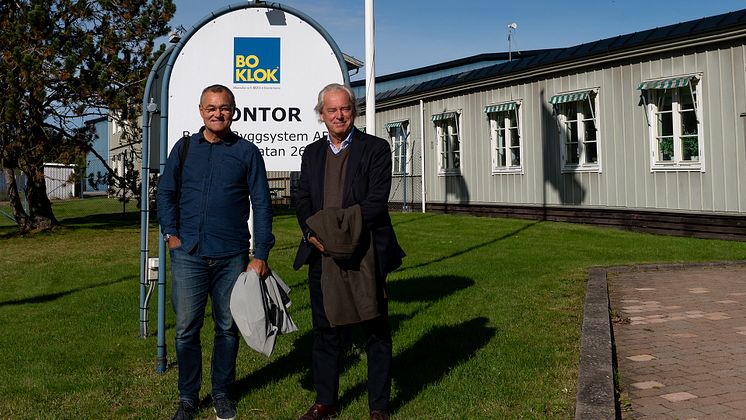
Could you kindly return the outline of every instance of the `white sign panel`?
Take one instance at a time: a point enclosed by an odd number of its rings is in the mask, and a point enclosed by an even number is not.
[[[235,93],[237,108],[233,116],[232,130],[245,140],[253,142],[261,151],[268,171],[298,171],[304,147],[325,135],[325,128],[314,111],[318,92],[329,83],[344,83],[343,71],[332,48],[324,37],[311,25],[295,15],[276,9],[258,7],[232,11],[218,17],[198,29],[186,42],[174,64],[169,84],[168,143],[169,151],[185,132],[194,133],[203,125],[198,110],[200,94],[205,87],[214,84],[223,84]]]

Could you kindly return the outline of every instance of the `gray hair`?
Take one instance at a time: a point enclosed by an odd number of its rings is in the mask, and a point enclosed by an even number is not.
[[[203,89],[203,90],[200,96],[200,105],[202,104],[205,94],[209,92],[212,93],[228,93],[231,103],[231,105],[234,109],[236,104],[235,101],[235,97],[232,91],[227,87],[223,85],[217,84],[213,84]]]
[[[319,92],[316,105],[314,108],[317,114],[321,116],[324,106],[323,100],[326,93],[333,91],[338,91],[340,90],[346,92],[351,104],[352,110],[352,115],[354,119],[357,116],[359,111],[356,97],[352,89],[348,86],[336,83],[333,83],[326,86]]]

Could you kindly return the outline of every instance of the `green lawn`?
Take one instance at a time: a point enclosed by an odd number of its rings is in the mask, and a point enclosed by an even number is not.
[[[408,253],[404,266],[389,277],[391,318],[394,335],[393,407],[396,418],[573,418],[583,299],[587,268],[594,265],[746,259],[746,243],[649,235],[563,223],[411,213],[393,213],[394,224],[402,246]],[[121,204],[114,203],[109,215],[83,215],[89,199],[54,204],[64,226],[52,232],[29,237],[14,236],[12,227],[0,226],[0,326],[0,418],[167,418],[175,411],[177,370],[173,350],[173,315],[168,304],[166,336],[170,367],[165,374],[156,374],[155,299],[151,305],[151,338],[139,340],[139,212],[121,216]],[[279,211],[275,218],[276,245],[270,258],[272,266],[293,289],[291,313],[301,331],[279,338],[275,353],[268,359],[242,344],[238,366],[239,418],[296,419],[314,400],[309,371],[311,335],[310,310],[304,271],[296,272],[290,268],[299,235],[293,214]],[[360,341],[346,354],[340,392],[343,419],[367,418],[365,355]],[[203,347],[211,349],[211,328],[209,320],[203,333]],[[205,404],[199,415],[210,418],[213,409]],[[205,353],[205,378],[209,378],[209,351]],[[209,379],[203,386],[202,397],[209,393]]]

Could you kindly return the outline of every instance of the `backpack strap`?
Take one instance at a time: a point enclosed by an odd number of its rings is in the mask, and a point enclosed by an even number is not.
[[[181,191],[183,178],[183,171],[184,165],[187,155],[189,149],[190,141],[190,137],[186,132],[180,141],[181,145],[179,152],[179,168],[176,174],[175,184],[176,184],[175,200],[176,204],[176,221],[178,226],[180,218],[179,212],[180,204]]]

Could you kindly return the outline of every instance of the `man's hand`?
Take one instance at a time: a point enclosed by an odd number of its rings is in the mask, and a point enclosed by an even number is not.
[[[179,238],[175,236],[171,235],[173,236],[169,236],[167,243],[167,247],[170,249],[174,249],[177,248],[181,246],[181,242]]]
[[[265,260],[257,259],[255,258],[249,263],[246,269],[246,272],[252,270],[257,273],[258,276],[262,279],[268,276],[271,272],[269,266]]]
[[[316,236],[309,236],[308,241],[310,243],[318,249],[322,254],[325,252],[325,248],[321,242],[320,242]]]

